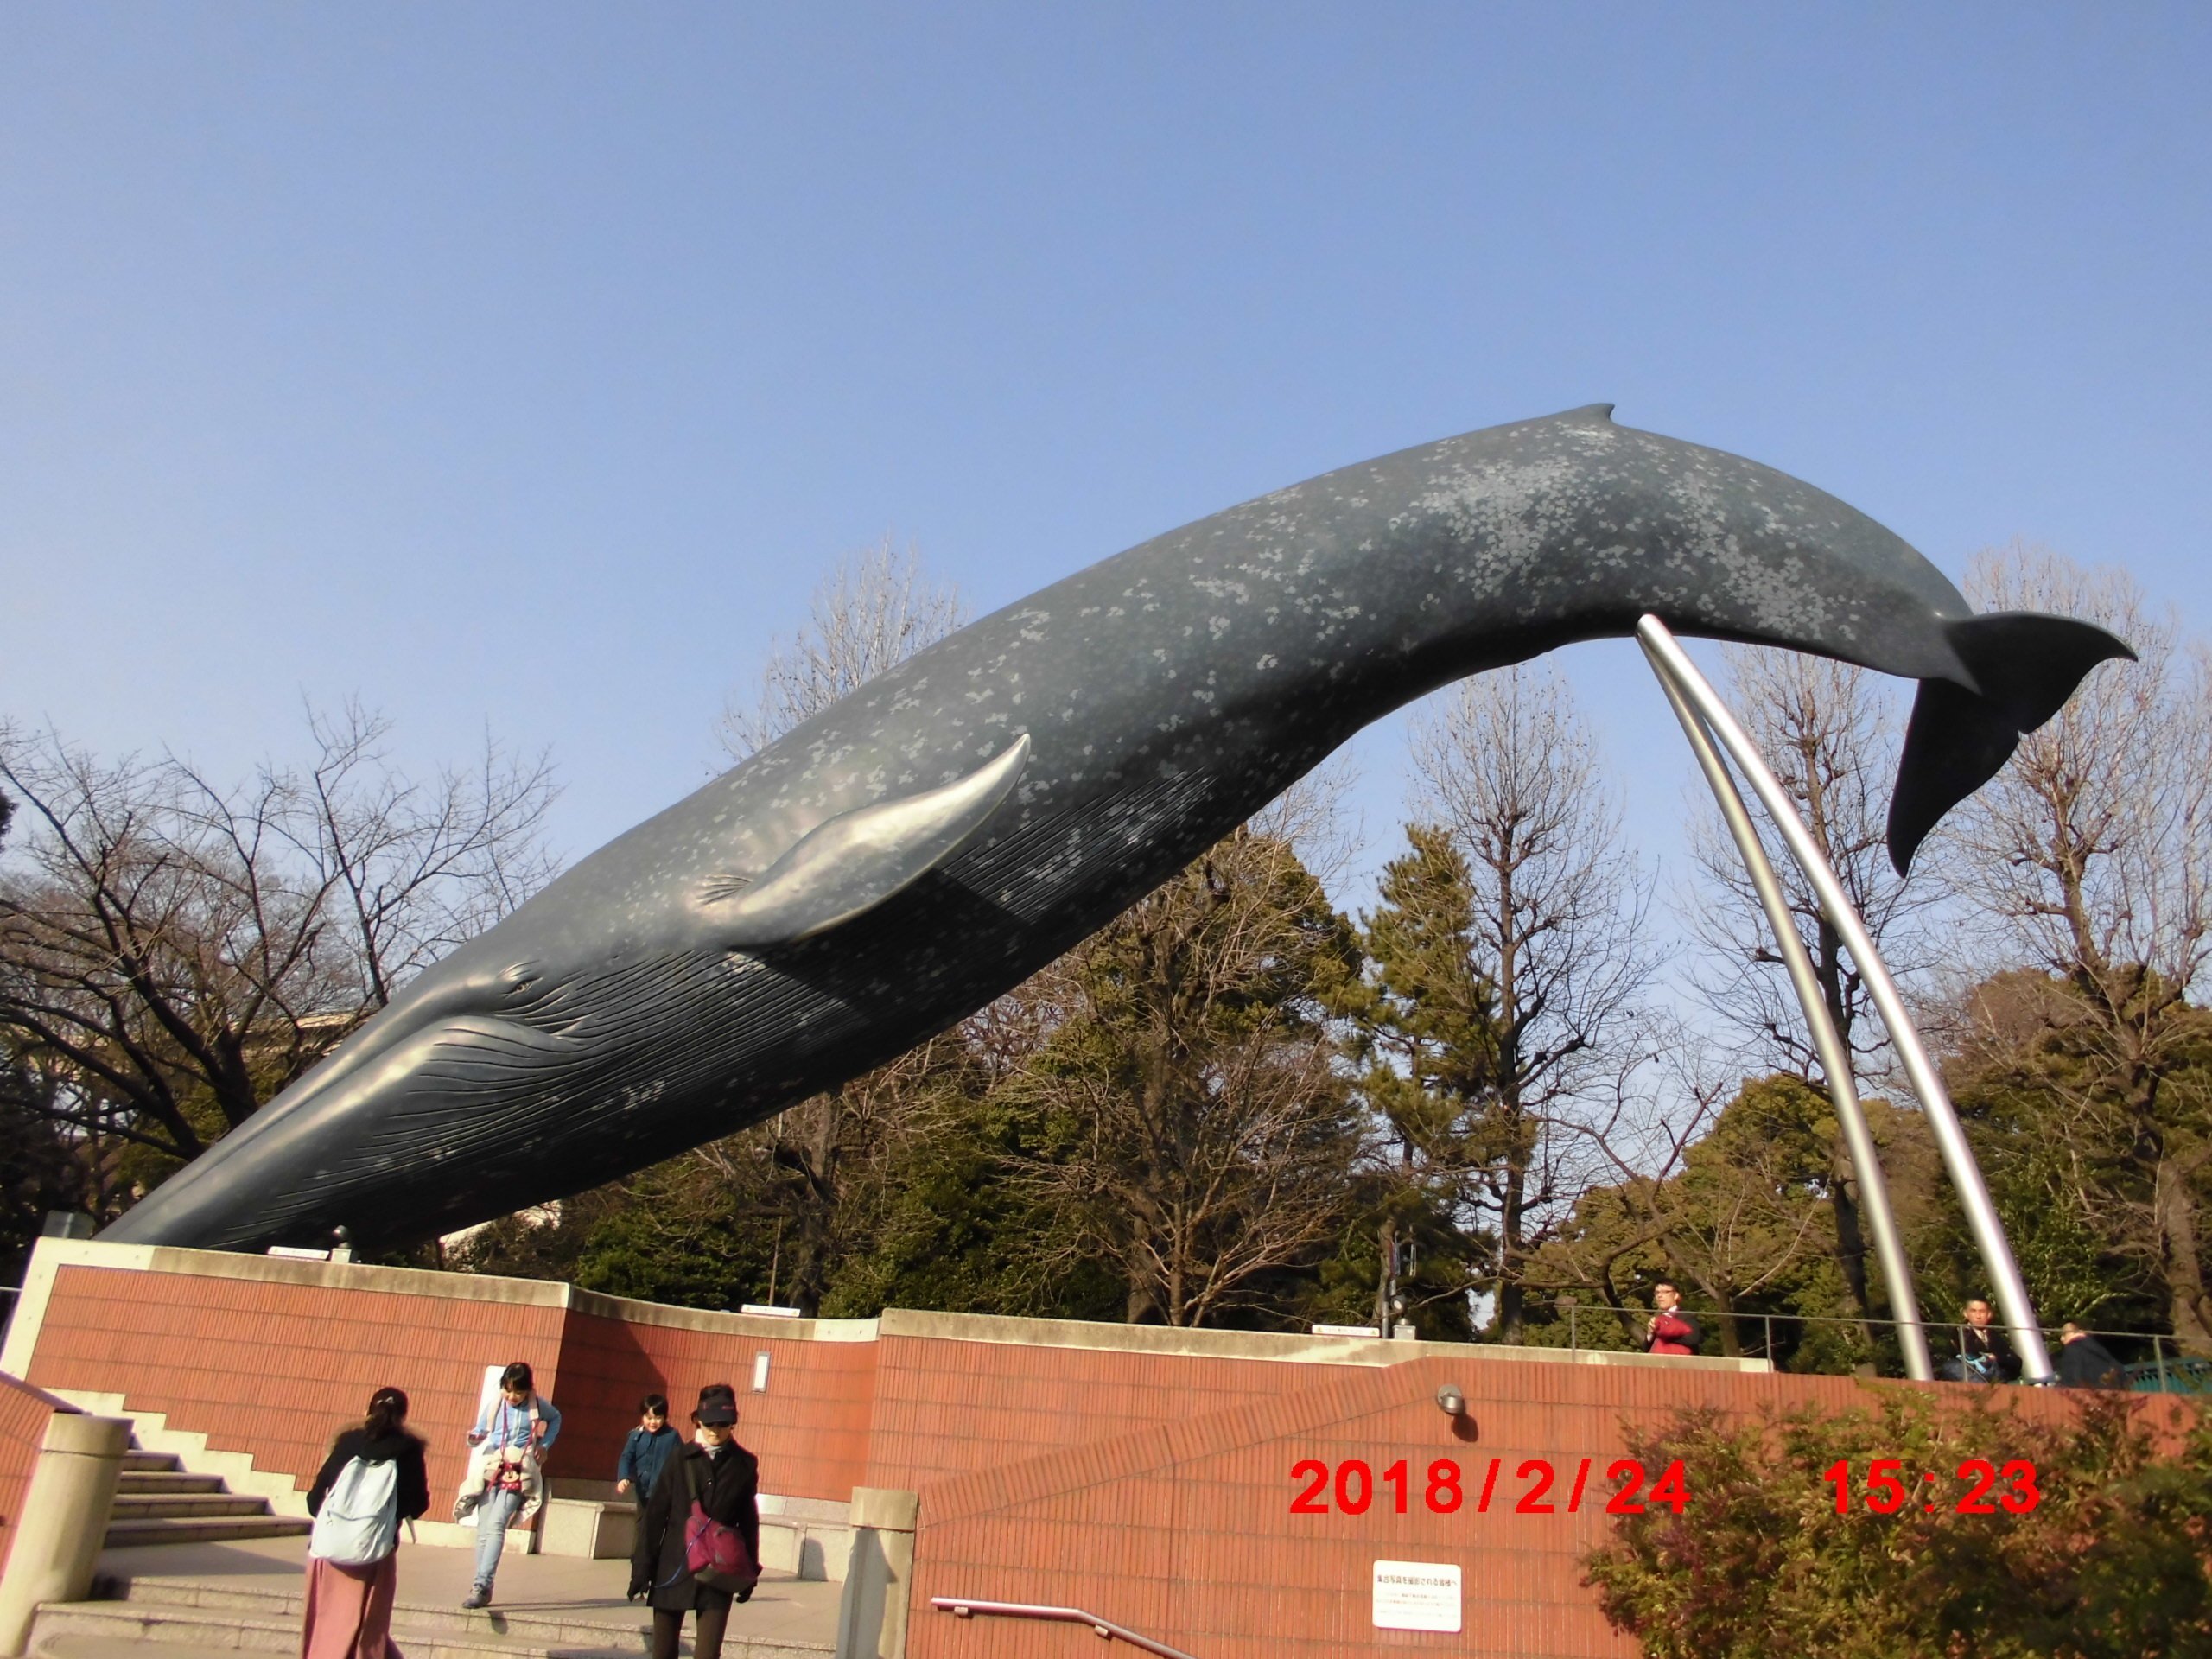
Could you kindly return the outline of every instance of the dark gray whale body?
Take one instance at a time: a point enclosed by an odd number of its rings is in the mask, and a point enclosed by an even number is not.
[[[2055,713],[2090,665],[2126,648],[2087,624],[2031,615],[1975,618],[1955,588],[1902,540],[1835,499],[1756,462],[1612,424],[1603,406],[1474,433],[1335,472],[1201,520],[1081,571],[929,648],[580,863],[531,902],[430,969],[321,1065],[107,1230],[111,1239],[233,1249],[323,1240],[341,1224],[364,1245],[406,1243],[598,1184],[736,1128],[875,1065],[965,1015],[1078,941],[1268,801],[1370,721],[1453,679],[1592,637],[1629,634],[1647,611],[1681,632],[1795,647],[1923,682],[1891,812],[1891,848],[1901,866],[1937,817],[2001,766],[2018,735]]]

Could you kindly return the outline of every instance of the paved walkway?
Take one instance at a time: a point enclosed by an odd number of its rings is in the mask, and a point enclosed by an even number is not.
[[[473,1581],[473,1550],[403,1543],[399,1558],[395,1632],[404,1648],[410,1624],[537,1648],[557,1628],[568,1643],[603,1634],[606,1647],[641,1652],[651,1615],[643,1605],[627,1602],[628,1562],[520,1554],[511,1548],[500,1564],[493,1605],[480,1612],[464,1615],[458,1605]],[[304,1537],[218,1544],[190,1544],[111,1550],[101,1556],[99,1571],[111,1587],[94,1593],[132,1593],[134,1599],[221,1603],[281,1597],[293,1607],[304,1580]],[[732,1611],[727,1652],[741,1655],[753,1644],[827,1649],[833,1646],[842,1585],[771,1573],[765,1575],[750,1602]],[[131,1652],[184,1656],[186,1649],[170,1644],[136,1643]]]

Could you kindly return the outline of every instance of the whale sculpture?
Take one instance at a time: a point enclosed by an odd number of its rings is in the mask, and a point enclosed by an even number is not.
[[[324,1239],[340,1224],[365,1246],[410,1242],[598,1184],[737,1128],[880,1064],[963,1017],[1075,944],[1272,798],[1364,724],[1449,681],[1592,637],[1628,634],[1648,611],[1678,632],[1796,648],[1921,681],[1889,824],[1899,870],[1941,814],[1996,772],[2019,737],[2056,712],[2090,666],[2127,648],[2086,623],[2026,613],[1976,616],[1950,582],[1899,537],[1831,496],[1754,461],[1618,425],[1601,405],[1456,437],[1326,474],[1221,512],[1085,569],[928,648],[584,860],[511,916],[429,969],[321,1065],[106,1230],[111,1239],[230,1249]]]

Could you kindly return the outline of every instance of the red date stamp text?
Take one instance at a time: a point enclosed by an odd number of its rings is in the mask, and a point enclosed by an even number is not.
[[[1561,1501],[1560,1472],[1548,1459],[1529,1459],[1509,1469],[1503,1459],[1495,1457],[1469,1471],[1450,1458],[1434,1459],[1422,1471],[1402,1458],[1376,1471],[1367,1459],[1346,1459],[1332,1465],[1312,1458],[1294,1464],[1289,1513],[1364,1515],[1379,1502],[1390,1512],[1406,1515],[1415,1502],[1436,1514],[1456,1514],[1465,1505],[1479,1515],[1498,1510],[1526,1515],[1574,1514],[1602,1499],[1605,1514],[1642,1515],[1648,1506],[1667,1507],[1679,1516],[1691,1498],[1681,1459],[1669,1464],[1654,1479],[1642,1463],[1626,1458],[1611,1462],[1593,1483],[1594,1459],[1579,1459]]]

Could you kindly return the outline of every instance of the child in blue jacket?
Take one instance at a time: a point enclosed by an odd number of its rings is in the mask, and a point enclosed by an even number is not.
[[[616,1492],[632,1495],[641,1514],[652,1488],[681,1438],[668,1424],[668,1404],[664,1395],[654,1393],[646,1395],[640,1402],[640,1424],[628,1433],[618,1463]]]

